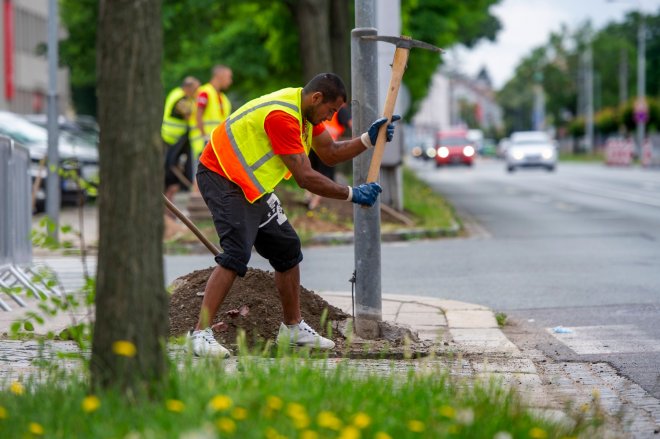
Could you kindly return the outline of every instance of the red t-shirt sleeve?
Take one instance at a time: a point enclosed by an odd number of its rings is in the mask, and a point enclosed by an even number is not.
[[[320,123],[316,125],[313,128],[312,136],[315,137],[319,135],[326,130],[324,123]]]
[[[300,138],[300,130],[298,120],[294,117],[283,111],[275,110],[268,115],[264,122],[264,129],[270,140],[275,154],[282,155],[304,153],[305,150]]]
[[[197,97],[197,104],[198,108],[202,109],[206,107],[208,103],[208,94],[205,92],[200,92]]]

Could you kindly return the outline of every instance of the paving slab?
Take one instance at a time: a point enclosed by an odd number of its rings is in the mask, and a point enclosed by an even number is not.
[[[492,311],[475,309],[471,310],[455,310],[446,310],[445,314],[448,325],[454,328],[498,328],[498,324]]]

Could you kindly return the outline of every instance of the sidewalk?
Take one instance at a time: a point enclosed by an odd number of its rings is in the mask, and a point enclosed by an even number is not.
[[[654,437],[660,427],[660,403],[635,384],[620,376],[608,364],[572,363],[556,363],[535,349],[520,349],[508,339],[499,327],[492,311],[484,306],[451,300],[444,300],[429,297],[385,294],[382,299],[383,320],[409,326],[420,338],[435,343],[439,355],[433,359],[410,360],[347,360],[368,371],[391,370],[383,364],[401,363],[394,369],[407,370],[413,365],[420,368],[436,365],[447,368],[452,375],[470,379],[497,379],[517,389],[529,406],[539,410],[542,415],[562,419],[564,409],[569,406],[577,407],[597,401],[612,418],[621,420],[620,425],[611,427],[625,432],[613,433],[613,437]],[[16,378],[36,370],[33,361],[39,354],[37,342],[0,340],[0,380]],[[319,294],[330,303],[351,313],[351,293],[327,292]],[[41,334],[51,331],[58,332],[71,322],[71,316],[58,316],[37,327],[35,332]],[[11,322],[23,314],[27,309],[18,308],[13,311],[0,313],[0,334],[8,333]],[[54,356],[55,352],[75,349],[70,342],[51,342],[44,355]],[[81,320],[87,317],[82,314],[74,317]]]

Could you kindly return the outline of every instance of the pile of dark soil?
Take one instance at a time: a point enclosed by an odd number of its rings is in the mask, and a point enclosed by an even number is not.
[[[239,329],[245,330],[248,346],[262,345],[265,340],[274,341],[283,318],[280,299],[274,283],[273,273],[250,268],[244,278],[237,278],[213,321],[215,338],[226,347],[236,347],[236,337]],[[181,336],[194,327],[197,322],[202,301],[202,295],[208,279],[214,267],[208,269],[195,271],[179,278],[173,284],[175,288],[170,298],[169,315],[171,336]],[[339,309],[329,304],[319,296],[301,286],[300,299],[302,318],[322,335],[326,336],[327,323],[321,327],[321,318],[325,309],[327,309],[326,321],[339,322],[351,317]],[[337,343],[345,338],[339,331],[333,331],[331,338]]]

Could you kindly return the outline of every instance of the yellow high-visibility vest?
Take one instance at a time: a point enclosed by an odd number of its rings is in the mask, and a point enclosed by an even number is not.
[[[231,112],[231,103],[224,93],[218,91],[209,82],[198,88],[197,95],[205,91],[208,97],[208,101],[203,114],[203,123],[205,134],[208,136],[214,128],[224,121]],[[197,126],[197,115],[198,109],[195,103],[191,116],[188,121],[190,129],[189,135],[192,151],[196,158],[200,155],[205,145],[205,139],[201,132]]]
[[[286,88],[250,101],[229,116],[226,121],[213,130],[211,138],[211,146],[227,178],[241,187],[247,200],[252,203],[264,195],[273,191],[275,187],[281,180],[290,178],[291,174],[281,158],[274,153],[270,140],[264,129],[264,123],[267,116],[275,110],[280,110],[297,118],[300,128],[300,139],[306,153],[309,154],[312,143],[313,125],[303,119],[301,108],[302,88]]]
[[[163,119],[161,127],[161,136],[165,142],[171,145],[176,143],[180,137],[186,133],[188,129],[188,120],[183,119],[172,116],[175,105],[183,98],[185,98],[185,93],[181,87],[177,87],[169,93],[166,99],[164,110]]]

